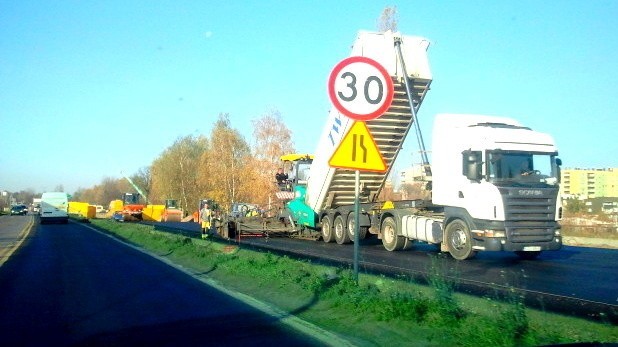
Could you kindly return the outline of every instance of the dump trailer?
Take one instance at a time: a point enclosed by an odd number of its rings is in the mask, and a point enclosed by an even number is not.
[[[559,222],[561,211],[558,187],[560,162],[556,145],[550,135],[534,131],[509,118],[474,115],[443,114],[435,117],[432,138],[432,165],[430,166],[416,115],[429,89],[432,79],[426,54],[429,44],[426,39],[389,32],[383,33],[361,32],[352,50],[352,55],[366,56],[380,63],[391,75],[395,88],[395,96],[389,109],[377,119],[365,122],[386,165],[385,173],[361,172],[359,238],[375,233],[388,251],[409,249],[416,240],[439,245],[442,250],[461,260],[471,258],[479,251],[512,251],[524,258],[535,258],[544,250],[558,250],[562,243]],[[296,223],[314,230],[320,230],[324,242],[349,243],[354,237],[355,172],[351,170],[330,167],[328,161],[354,122],[333,109],[330,113],[316,151],[307,185],[294,186],[296,198],[287,204]],[[419,183],[427,189],[429,199],[381,201],[377,198],[412,126],[414,125],[423,163]]]
[[[383,66],[391,77],[394,87],[394,97],[390,106],[379,118],[364,121],[387,168],[382,172],[360,171],[360,190],[359,239],[375,233],[387,251],[407,250],[417,241],[439,245],[441,250],[460,260],[471,258],[479,251],[512,251],[526,259],[536,258],[542,251],[560,249],[562,244],[560,229],[561,208],[558,193],[560,162],[556,145],[550,135],[534,131],[509,118],[480,115],[442,114],[435,116],[432,139],[432,165],[429,160],[418,121],[417,113],[430,88],[432,78],[427,56],[429,40],[388,31],[384,33],[360,32],[353,46],[351,55],[371,58]],[[285,217],[275,217],[286,228],[281,232],[290,236],[316,236],[325,242],[350,243],[354,238],[355,227],[356,174],[354,170],[331,167],[329,161],[355,122],[333,108],[330,112],[312,160],[298,161],[297,165],[303,165],[304,179],[296,179],[291,186],[291,194],[284,192],[277,195],[287,196]],[[425,189],[426,197],[412,200],[382,201],[378,199],[408,134],[413,128],[422,158],[421,168],[417,183]],[[263,222],[265,231],[272,230],[271,224]]]

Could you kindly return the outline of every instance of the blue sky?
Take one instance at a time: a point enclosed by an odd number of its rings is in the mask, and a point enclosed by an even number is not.
[[[474,113],[513,117],[536,130],[551,133],[557,142],[565,167],[618,167],[617,120],[618,100],[618,1],[300,1],[0,1],[0,190],[51,190],[61,183],[68,192],[98,184],[103,177],[119,177],[121,171],[132,173],[151,162],[180,136],[209,133],[220,112],[230,113],[232,124],[251,142],[251,122],[275,107],[291,130],[298,152],[313,152],[331,106],[326,91],[326,78],[336,63],[348,56],[358,30],[376,30],[376,21],[385,6],[398,6],[400,32],[430,39],[429,58],[434,80],[418,116],[428,147],[435,113]],[[399,169],[420,161],[412,135],[396,163]]]

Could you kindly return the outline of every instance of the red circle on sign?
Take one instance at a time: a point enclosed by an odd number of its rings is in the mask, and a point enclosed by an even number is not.
[[[371,58],[359,56],[355,56],[344,59],[336,65],[329,76],[328,87],[328,93],[331,100],[336,109],[343,114],[355,120],[363,121],[371,120],[379,117],[387,111],[392,102],[394,94],[394,86],[391,77],[383,66]],[[338,98],[335,86],[337,78],[342,70],[354,63],[362,63],[367,64],[376,69],[377,69],[386,84],[386,94],[382,105],[374,111],[367,113],[361,113],[355,112],[345,107]]]

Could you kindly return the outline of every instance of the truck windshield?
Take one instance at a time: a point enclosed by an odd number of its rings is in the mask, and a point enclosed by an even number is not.
[[[309,179],[311,164],[310,162],[300,162],[298,165],[298,173],[297,171],[298,182],[302,184],[306,184],[306,181]]]
[[[487,153],[487,166],[488,180],[493,183],[504,185],[514,184],[515,185],[556,185],[558,182],[558,170],[555,158],[555,154],[522,152],[493,151]]]

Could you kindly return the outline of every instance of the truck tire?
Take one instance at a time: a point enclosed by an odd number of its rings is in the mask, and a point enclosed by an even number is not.
[[[381,227],[382,242],[385,249],[389,251],[395,251],[402,250],[406,243],[406,238],[402,236],[397,236],[397,230],[395,220],[391,217],[386,217],[383,221]]]
[[[327,215],[322,218],[321,224],[322,226],[321,232],[323,241],[327,243],[333,242],[335,239],[331,221],[330,217]]]
[[[401,250],[407,250],[411,249],[415,241],[411,239],[405,238],[404,246],[403,246]]]
[[[349,239],[353,242],[354,241],[355,221],[354,214],[350,213],[348,216],[347,230]],[[368,227],[360,227],[359,230],[359,240],[364,240],[366,237],[368,231]]]
[[[335,218],[333,228],[334,229],[335,239],[338,244],[346,244],[350,242],[350,239],[342,216],[340,215],[339,215]]]
[[[471,234],[467,225],[462,219],[455,219],[447,225],[445,230],[446,234],[446,239],[448,250],[452,257],[458,260],[465,260],[474,257],[476,254],[472,247],[472,239]]]

